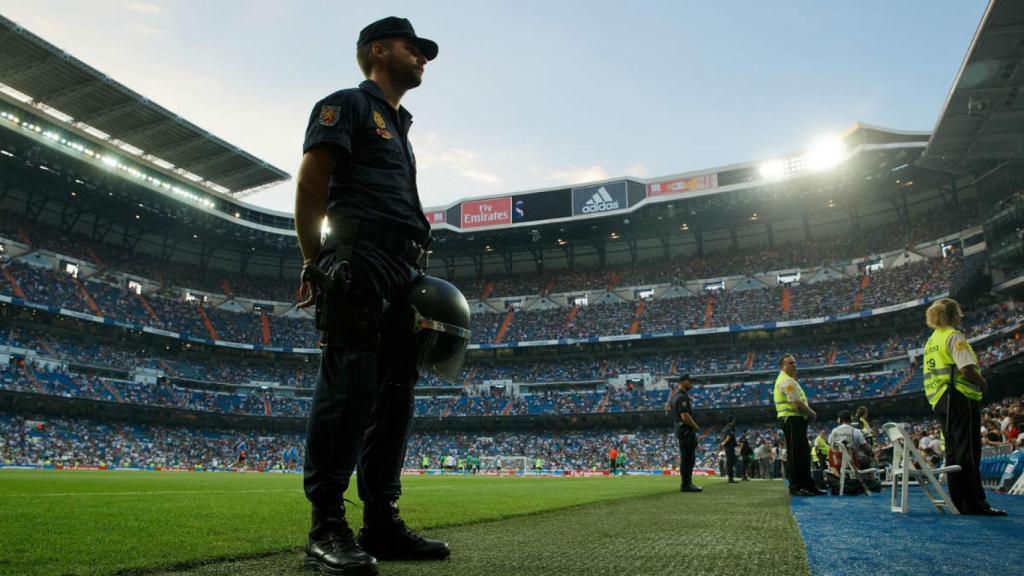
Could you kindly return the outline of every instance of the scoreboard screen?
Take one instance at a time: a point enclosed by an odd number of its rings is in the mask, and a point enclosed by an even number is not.
[[[514,195],[512,199],[512,222],[531,222],[572,217],[572,193],[571,189],[556,190]]]

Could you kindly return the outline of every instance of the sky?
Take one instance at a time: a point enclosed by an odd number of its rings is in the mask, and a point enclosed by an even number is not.
[[[364,25],[390,14],[410,18],[418,34],[439,42],[439,57],[427,65],[422,86],[407,93],[402,103],[415,115],[410,138],[417,156],[419,193],[424,207],[447,205],[463,198],[554,187],[621,176],[654,177],[764,159],[794,152],[859,122],[902,130],[932,131],[988,2],[984,0],[788,0],[562,1],[558,0],[397,2],[209,0],[0,0],[0,13],[132,89],[233,144],[295,176],[306,125],[313,104],[335,90],[356,86],[363,79],[355,61],[355,41]],[[291,213],[294,199],[294,180],[246,198],[253,204]]]

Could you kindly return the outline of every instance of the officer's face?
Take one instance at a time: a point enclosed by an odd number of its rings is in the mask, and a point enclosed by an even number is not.
[[[422,82],[423,74],[427,60],[412,41],[405,39],[397,39],[390,42],[386,56],[386,70],[393,81],[407,89],[418,87]]]

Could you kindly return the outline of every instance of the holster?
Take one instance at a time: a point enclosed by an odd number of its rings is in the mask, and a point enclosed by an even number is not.
[[[379,349],[383,338],[384,320],[390,305],[386,296],[376,292],[368,286],[367,279],[356,277],[363,272],[352,268],[353,252],[358,246],[370,245],[421,270],[425,267],[430,237],[416,241],[409,230],[386,228],[353,219],[336,219],[331,221],[332,232],[328,244],[334,255],[334,262],[320,275],[323,287],[317,295],[316,328],[322,332],[321,345],[356,345]]]
[[[338,249],[334,260],[326,271],[316,266],[308,272],[309,281],[317,286],[315,322],[317,330],[321,332],[320,346],[337,345],[355,345],[376,349],[380,347],[383,335],[383,318],[390,303],[380,295],[368,292],[364,282],[354,281],[351,260],[351,246],[343,246]]]
[[[351,282],[350,261],[346,260],[336,259],[327,271],[322,271],[323,275],[322,284],[318,285],[319,290],[317,295],[315,320],[317,330],[324,332],[341,332],[346,322],[346,296],[350,290]]]

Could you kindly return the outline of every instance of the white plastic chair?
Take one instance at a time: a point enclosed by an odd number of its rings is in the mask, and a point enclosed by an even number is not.
[[[846,479],[855,479],[859,480],[863,483],[862,475],[875,473],[879,469],[873,468],[857,469],[854,465],[854,460],[846,445],[841,442],[835,442],[830,446],[830,450],[836,451],[841,455],[839,459],[838,470],[834,469],[831,452],[828,473],[839,478],[839,496],[843,496],[845,492]],[[872,492],[865,487],[864,492],[870,496]]]
[[[917,481],[937,511],[944,513],[959,514],[945,489],[938,480],[938,475],[961,471],[961,467],[957,465],[932,468],[928,462],[915,447],[913,441],[900,423],[885,423],[882,429],[892,443],[893,449],[891,480],[891,512],[908,513],[908,489],[911,478]]]
[[[1024,495],[1024,474],[1022,474],[1015,482],[1010,489],[1008,493],[1014,495]]]

